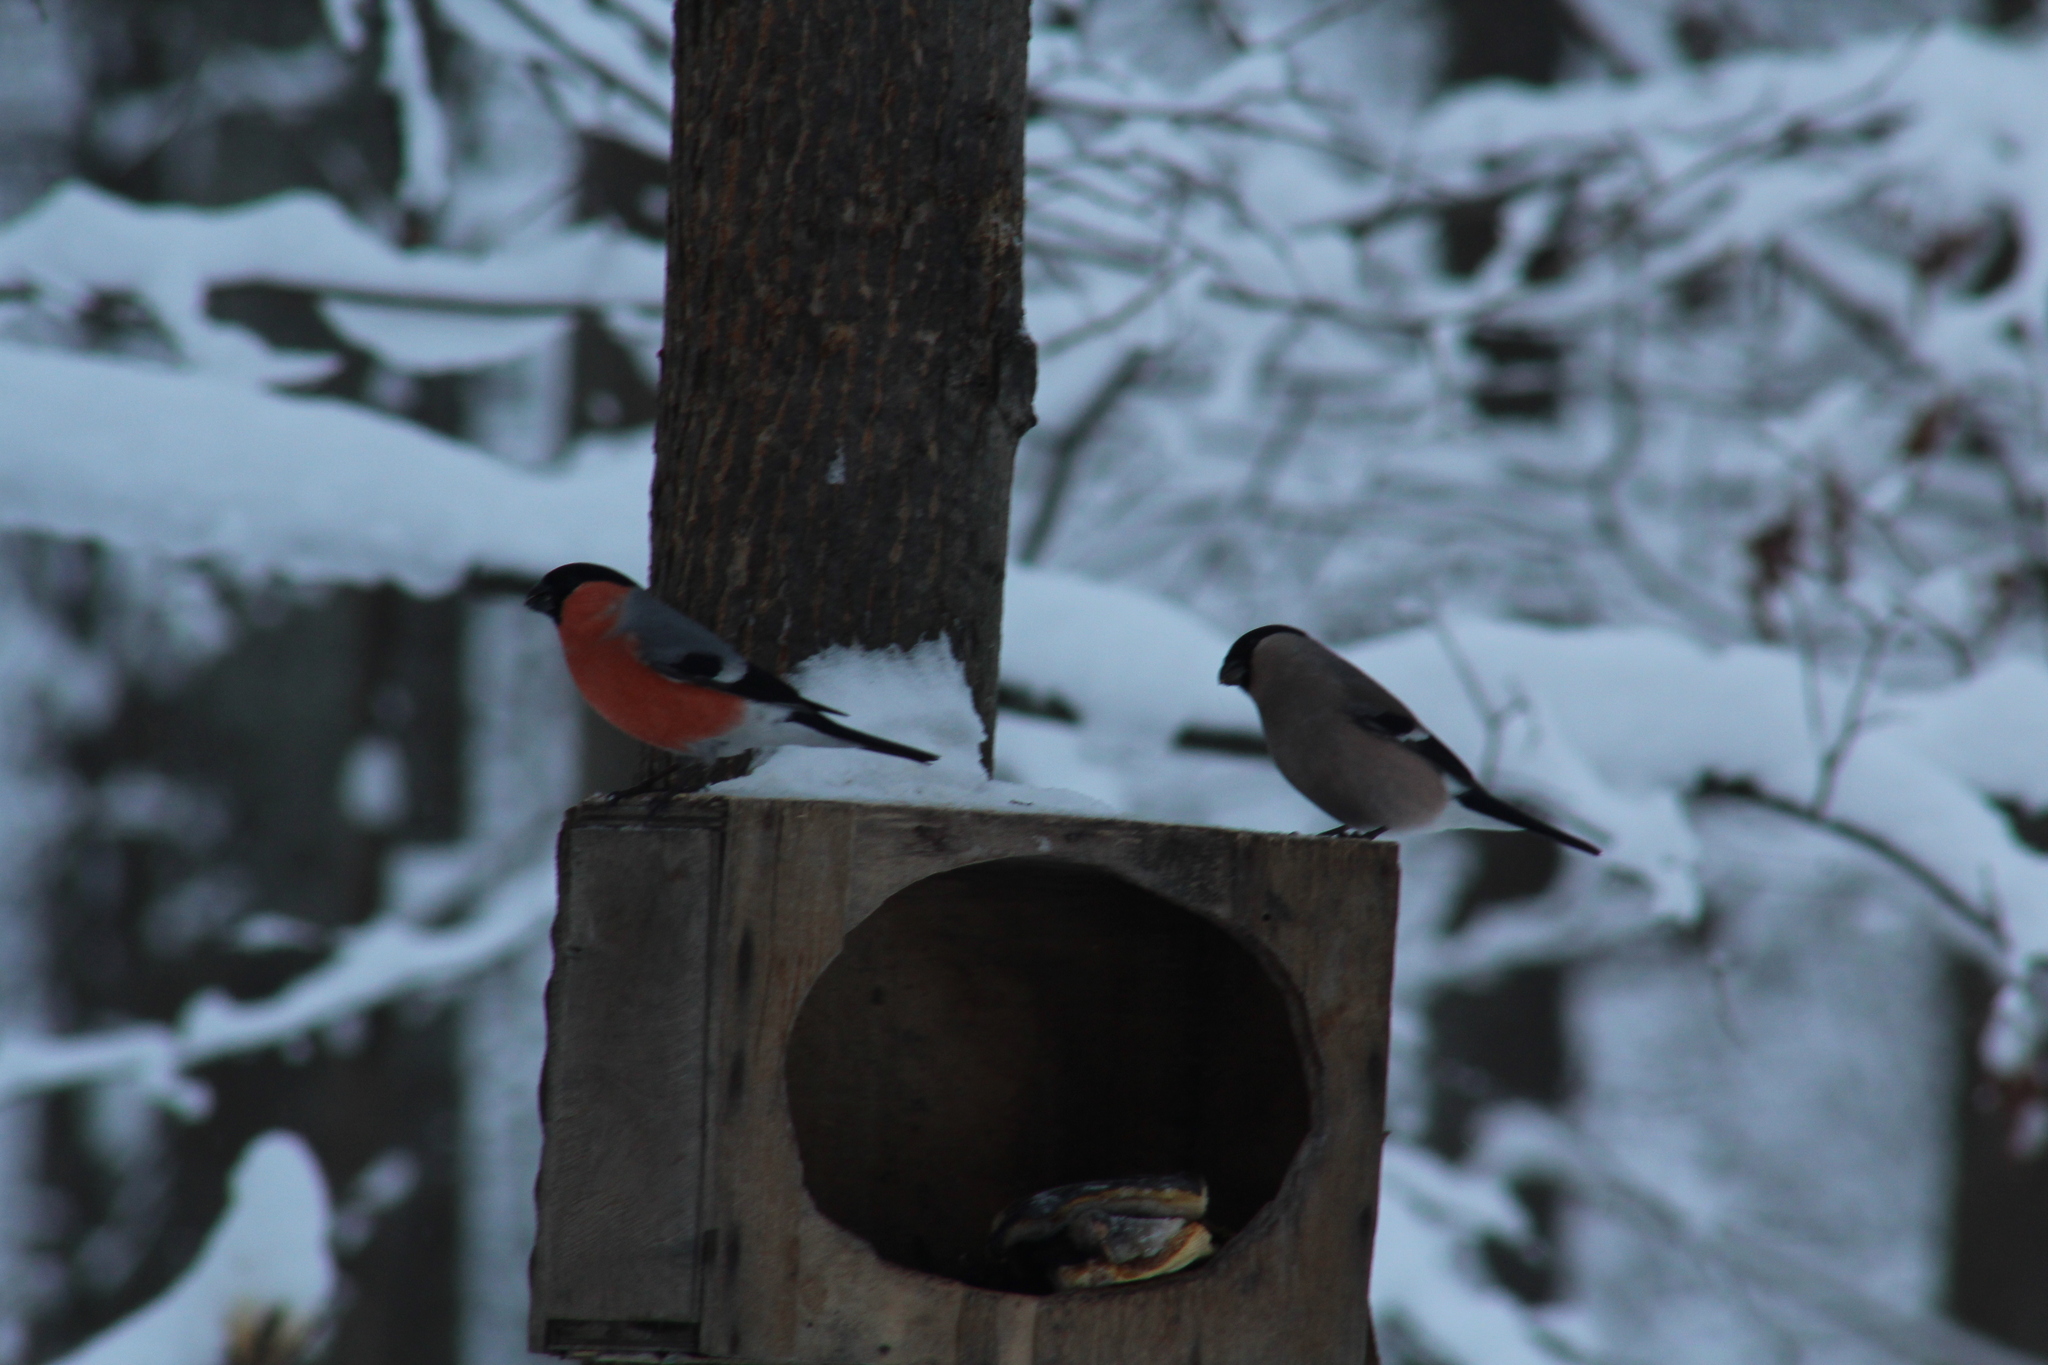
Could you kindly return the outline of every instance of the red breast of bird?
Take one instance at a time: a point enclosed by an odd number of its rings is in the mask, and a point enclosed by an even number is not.
[[[615,583],[595,581],[581,584],[563,600],[559,625],[560,640],[571,676],[585,700],[609,722],[645,744],[673,752],[683,752],[737,730],[749,719],[749,705],[744,699],[713,689],[695,686],[666,677],[641,661],[634,635],[620,628],[619,614],[633,589]]]

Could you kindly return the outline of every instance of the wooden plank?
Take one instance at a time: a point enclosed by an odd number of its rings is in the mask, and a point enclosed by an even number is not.
[[[561,904],[555,927],[555,965],[548,991],[549,1046],[541,1085],[546,1147],[537,1195],[539,1227],[533,1274],[531,1337],[535,1349],[629,1345],[695,1348],[699,1314],[698,1263],[707,945],[719,860],[719,835],[708,828],[651,831],[570,825],[560,844]]]
[[[782,1050],[804,994],[839,945],[836,906],[844,888],[844,863],[832,834],[844,832],[844,812],[820,803],[738,801],[729,808],[719,921],[714,942],[709,1037],[714,1076],[707,1108],[711,1163],[706,1223],[717,1231],[718,1263],[707,1280],[704,1347],[711,1353],[774,1359],[793,1358],[801,1321],[790,1293],[799,1275],[800,1247],[796,1232],[804,1204],[802,1172],[788,1129],[782,1079]]]

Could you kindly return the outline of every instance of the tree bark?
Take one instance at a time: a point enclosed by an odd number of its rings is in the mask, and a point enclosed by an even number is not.
[[[668,299],[656,435],[652,581],[660,594],[778,673],[831,645],[905,646],[944,637],[960,660],[986,727],[993,728],[1010,479],[1016,440],[1031,424],[1036,351],[1022,331],[1021,230],[1027,7],[1025,0],[699,1],[677,5],[677,94],[670,198]]]

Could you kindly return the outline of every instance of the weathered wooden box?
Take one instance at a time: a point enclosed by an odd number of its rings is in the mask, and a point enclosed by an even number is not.
[[[1389,845],[1099,819],[865,804],[700,797],[577,808],[564,828],[543,1098],[545,1132],[530,1333],[535,1350],[596,1359],[696,1359],[938,1365],[1358,1365],[1372,1353],[1367,1297],[1381,1142],[1397,864]],[[1044,1295],[1010,1291],[986,1248],[992,1218],[1014,1199],[1068,1181],[1173,1171],[1204,1174],[1221,1250],[1197,1268],[1132,1286]]]

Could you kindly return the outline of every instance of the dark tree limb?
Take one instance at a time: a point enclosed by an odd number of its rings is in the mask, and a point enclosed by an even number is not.
[[[657,427],[652,580],[658,593],[732,640],[749,658],[780,672],[834,643],[878,647],[948,638],[992,731],[1011,470],[1017,438],[1031,425],[1036,352],[1022,330],[1023,141],[1028,14],[1024,0],[819,4],[812,0],[735,0],[678,6],[668,297]]]
[[[1921,887],[1950,914],[1945,923],[1957,945],[2002,979],[2006,973],[2003,931],[1991,909],[1976,902],[1911,853],[1875,831],[1767,791],[1748,780],[1709,778],[1696,786],[1696,795],[1744,801],[1825,831],[1876,854]]]

